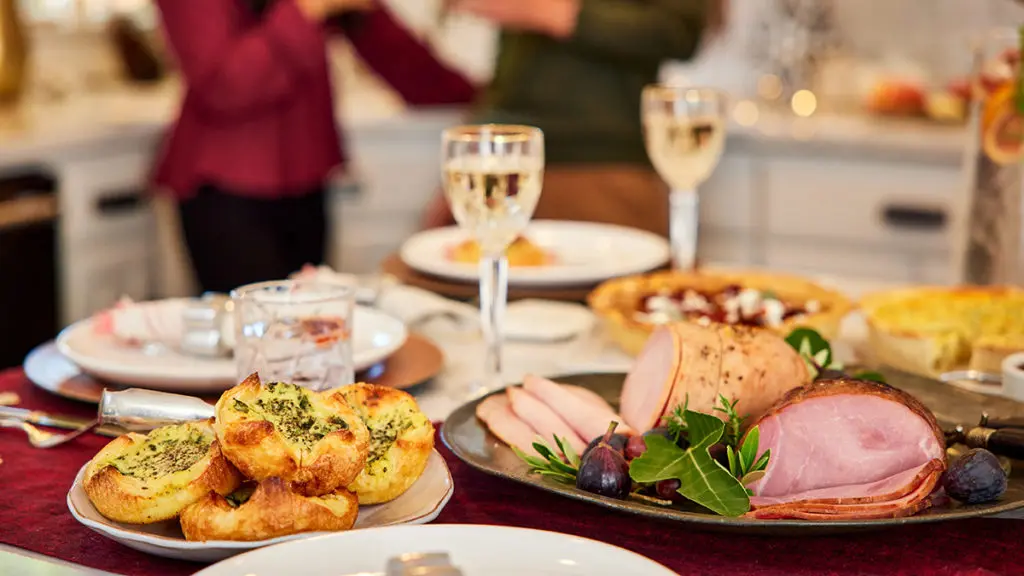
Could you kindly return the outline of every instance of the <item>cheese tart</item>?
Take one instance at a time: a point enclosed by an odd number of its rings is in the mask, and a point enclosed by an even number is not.
[[[99,451],[87,465],[83,479],[83,487],[91,502],[102,515],[113,521],[136,524],[147,524],[175,518],[184,508],[211,493],[228,495],[241,484],[242,478],[238,471],[223,455],[210,421],[199,421],[161,427],[146,434],[130,433],[116,438]]]
[[[355,494],[345,489],[319,496],[303,496],[292,491],[288,483],[274,476],[257,483],[247,483],[226,497],[213,492],[181,511],[180,522],[185,539],[192,541],[227,540],[232,541],[249,541],[262,540],[304,532],[341,531],[351,529],[358,516],[358,502]]]
[[[1001,373],[1001,361],[1010,354],[1024,350],[1024,291],[1011,287],[996,286],[988,287],[919,287],[880,292],[866,296],[859,302],[867,321],[869,353],[876,361],[911,373],[934,377],[946,371],[957,369],[972,369],[986,372]]]
[[[420,411],[414,398],[406,392],[383,386],[361,383],[357,383],[337,390],[360,416],[370,432],[370,443],[369,454],[364,468],[348,488],[357,494],[360,504],[376,504],[390,501],[404,493],[423,474],[434,445],[434,429],[429,419]]]
[[[797,327],[811,327],[828,339],[836,337],[843,317],[852,309],[852,303],[840,293],[798,276],[750,271],[723,272],[701,271],[697,272],[665,271],[608,280],[598,286],[588,297],[589,306],[608,328],[614,340],[627,352],[633,355],[638,354],[656,327],[677,322],[696,322],[706,326],[714,322],[764,328],[784,336]]]
[[[258,481],[277,476],[290,483],[296,492],[309,496],[328,494],[348,485],[358,476],[366,462],[370,446],[370,434],[360,417],[336,390],[318,393],[293,384],[273,382],[263,384],[255,373],[221,396],[216,405],[215,429],[224,455],[248,478]]]

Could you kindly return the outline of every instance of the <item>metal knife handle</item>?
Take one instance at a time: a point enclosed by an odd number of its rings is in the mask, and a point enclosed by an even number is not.
[[[985,448],[994,454],[1016,459],[1024,459],[1024,430],[1008,428],[1003,429],[979,428],[974,428],[967,433],[965,443],[972,448]]]
[[[139,389],[129,389],[122,391],[104,390],[99,406],[98,417],[101,424],[115,425],[133,431],[146,431],[166,425],[189,421],[208,419],[214,417],[214,406],[196,397]]]
[[[1015,428],[1024,429],[1024,417],[996,418],[988,418],[988,414],[983,414],[981,421],[978,426],[992,429]]]

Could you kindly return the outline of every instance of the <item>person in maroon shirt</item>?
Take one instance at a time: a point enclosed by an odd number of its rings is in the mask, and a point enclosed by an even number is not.
[[[364,61],[412,105],[467,103],[473,99],[476,89],[461,75],[444,65],[385,9],[371,0],[157,0],[164,30],[188,88],[177,121],[159,157],[154,176],[155,185],[176,197],[184,236],[201,289],[223,293],[246,283],[284,278],[304,264],[323,262],[326,233],[325,191],[328,175],[345,160],[335,118],[325,38],[332,32],[344,33]]]

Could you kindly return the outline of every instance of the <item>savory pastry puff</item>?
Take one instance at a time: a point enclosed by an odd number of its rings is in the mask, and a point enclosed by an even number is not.
[[[216,405],[216,420],[214,426],[224,454],[246,477],[259,481],[272,477],[279,477],[290,483],[296,492],[308,496],[328,494],[351,483],[362,470],[367,458],[370,445],[370,435],[362,420],[337,391],[317,393],[293,384],[272,382],[264,385],[254,373],[221,396]]]
[[[249,483],[226,497],[213,493],[184,509],[180,517],[181,528],[186,539],[192,541],[224,540],[235,541],[251,541],[268,539],[302,532],[341,531],[350,529],[357,519],[358,501],[356,495],[345,489],[320,496],[302,496],[290,490],[288,483],[274,476],[256,484]]]
[[[369,455],[364,469],[348,488],[358,495],[360,504],[365,505],[387,502],[400,496],[422,475],[434,445],[434,429],[429,419],[420,411],[414,398],[406,392],[388,387],[362,383],[358,383],[337,389],[363,420],[370,432],[370,442]]]
[[[114,439],[96,454],[86,467],[82,485],[91,502],[103,516],[117,522],[145,524],[176,518],[182,509],[210,493],[229,494],[240,485],[242,478],[238,471],[223,455],[210,421],[199,421],[161,427],[146,434],[130,433]]]

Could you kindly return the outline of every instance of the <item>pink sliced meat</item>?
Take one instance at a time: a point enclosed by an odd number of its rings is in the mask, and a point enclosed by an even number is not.
[[[581,399],[598,407],[604,407],[615,412],[609,403],[597,393],[581,386],[566,384],[559,384]]]
[[[661,419],[671,396],[681,359],[681,343],[677,334],[670,327],[662,326],[653,332],[635,361],[624,382],[620,400],[620,412],[627,425],[639,432],[644,432],[656,426]]]
[[[524,379],[523,387],[529,393],[541,400],[555,412],[582,438],[588,440],[604,434],[607,430],[611,421],[616,421],[620,423],[615,431],[628,435],[634,431],[605,403],[599,404],[581,398],[578,394],[574,394],[569,388],[545,378],[528,374]]]
[[[486,398],[477,406],[476,415],[487,427],[490,432],[501,441],[520,450],[528,455],[541,456],[532,446],[533,442],[538,438],[537,432],[517,416],[512,410],[507,396],[502,394],[496,394]]]
[[[754,492],[751,502],[757,517],[815,518],[819,515],[837,515],[853,518],[894,517],[922,509],[945,467],[945,441],[933,415],[916,398],[884,384],[850,379],[820,380],[791,391],[754,423],[760,430],[759,454],[771,449],[771,455],[764,477],[749,486]]]
[[[587,443],[555,411],[544,402],[522,388],[516,387],[510,387],[506,391],[513,412],[539,434],[548,445],[554,445],[554,436],[566,439],[579,455],[586,447]]]

